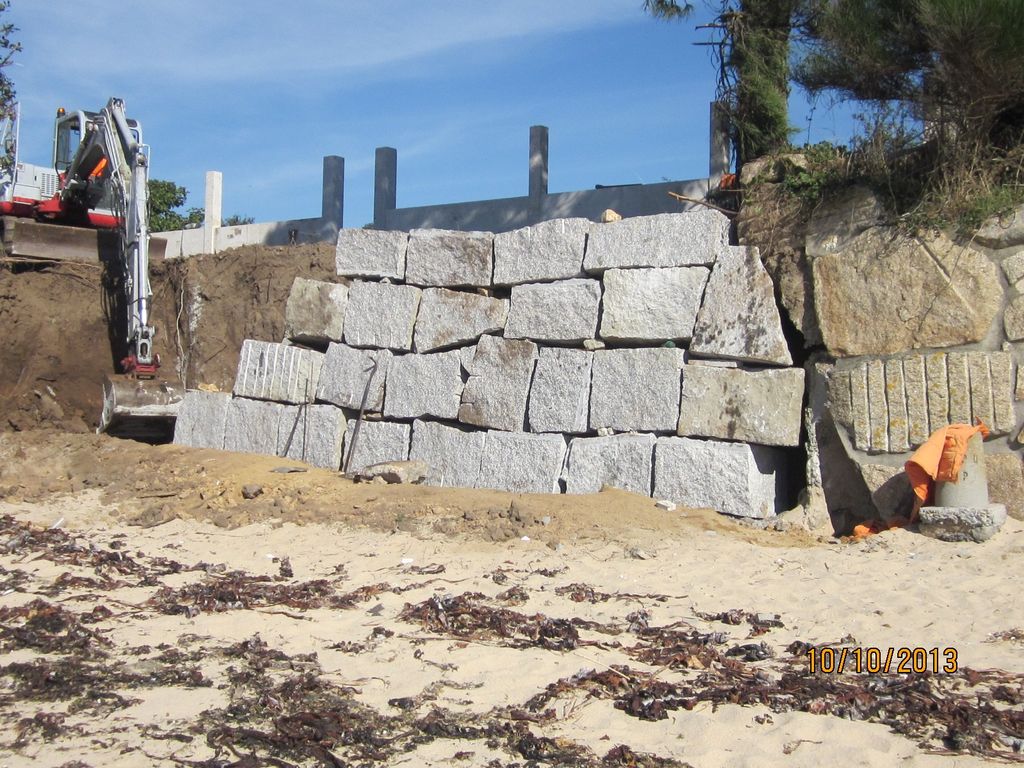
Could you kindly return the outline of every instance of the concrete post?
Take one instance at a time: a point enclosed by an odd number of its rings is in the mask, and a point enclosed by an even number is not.
[[[529,195],[532,206],[539,206],[542,198],[548,194],[548,130],[546,126],[537,125],[530,128],[529,184]]]
[[[728,115],[725,105],[720,102],[712,102],[710,106],[710,140],[709,177],[713,179],[719,179],[730,170],[730,144]]]
[[[374,224],[379,228],[385,228],[387,223],[387,213],[397,208],[397,150],[390,147],[378,147],[375,154]]]
[[[987,475],[982,435],[979,433],[972,436],[967,444],[966,454],[956,481],[936,483],[934,505],[940,507],[969,508],[981,508],[989,506]]]
[[[322,218],[338,229],[342,228],[343,224],[344,194],[344,158],[333,155],[323,157],[322,206]]]
[[[205,178],[205,194],[204,203],[205,209],[203,231],[204,229],[204,253],[210,254],[214,253],[216,228],[220,227],[222,222],[222,173],[217,171],[207,171]]]

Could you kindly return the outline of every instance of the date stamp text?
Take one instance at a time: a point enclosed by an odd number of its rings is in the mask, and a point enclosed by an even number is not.
[[[952,674],[958,672],[958,654],[956,649],[951,647],[942,648],[908,647],[890,648],[874,647],[834,647],[824,646],[806,650],[810,673],[841,674],[845,672],[875,674],[908,674],[939,673]]]

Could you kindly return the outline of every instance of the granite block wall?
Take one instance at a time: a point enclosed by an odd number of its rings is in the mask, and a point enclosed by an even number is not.
[[[503,234],[425,230],[402,233],[343,229],[337,244],[337,284],[297,279],[288,306],[290,338],[280,342],[246,340],[233,397],[190,392],[183,402],[176,443],[289,456],[331,469],[413,458],[429,464],[427,483],[533,493],[589,493],[605,485],[740,516],[762,518],[774,515],[786,501],[776,493],[787,449],[799,444],[804,386],[803,371],[792,367],[770,281],[754,249],[728,246],[728,219],[713,210],[702,210],[596,224],[577,219],[549,222]],[[865,397],[849,408],[863,410],[870,430],[870,400]],[[363,422],[353,451],[354,424],[362,412]],[[1001,390],[992,396],[992,409],[1006,398]]]

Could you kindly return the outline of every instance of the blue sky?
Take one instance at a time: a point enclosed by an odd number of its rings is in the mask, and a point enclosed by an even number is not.
[[[693,28],[709,16],[702,3],[695,18],[681,23],[660,23],[642,13],[642,0],[292,0],[174,0],[14,0],[5,17],[20,29],[14,36],[25,47],[8,69],[22,105],[20,159],[48,165],[55,108],[97,110],[113,95],[124,99],[130,116],[139,120],[152,151],[151,175],[187,186],[190,206],[202,206],[204,171],[218,170],[224,173],[224,212],[267,221],[320,215],[322,156],[340,154],[346,161],[345,226],[361,226],[372,219],[374,148],[387,145],[398,149],[398,203],[400,207],[527,194],[528,126],[542,123],[550,128],[550,192],[614,184],[697,178],[707,175],[708,105],[714,94],[715,74],[707,48],[691,45],[711,33]],[[850,121],[820,104],[814,113],[810,138],[846,142]],[[798,141],[807,139],[807,104],[795,93],[791,110]]]

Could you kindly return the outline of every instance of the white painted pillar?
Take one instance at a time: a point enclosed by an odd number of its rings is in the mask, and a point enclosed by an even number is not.
[[[207,171],[205,179],[205,193],[204,204],[205,212],[203,230],[204,228],[204,253],[210,254],[214,253],[216,229],[220,227],[222,222],[222,173],[218,171]]]

